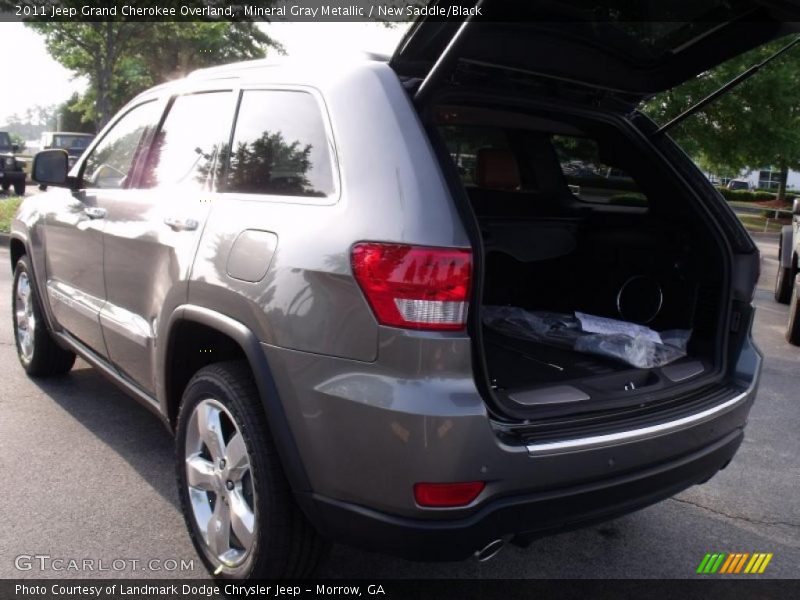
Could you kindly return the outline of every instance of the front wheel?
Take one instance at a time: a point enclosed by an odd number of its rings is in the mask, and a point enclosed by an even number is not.
[[[42,377],[65,374],[71,369],[76,358],[75,354],[58,346],[47,329],[34,286],[35,285],[28,257],[24,254],[17,263],[14,272],[12,299],[13,326],[18,357],[20,362],[28,375],[34,377]]]
[[[177,479],[183,512],[193,543],[205,565],[213,575],[224,578],[284,578],[308,576],[317,565],[325,545],[296,504],[272,440],[261,405],[260,397],[246,362],[233,361],[207,366],[196,373],[184,392],[178,420],[176,440]]]

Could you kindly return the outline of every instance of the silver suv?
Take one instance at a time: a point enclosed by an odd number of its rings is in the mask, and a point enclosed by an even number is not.
[[[524,546],[537,536],[622,515],[707,480],[733,459],[754,398],[762,359],[750,335],[759,257],[753,242],[715,189],[682,151],[635,107],[638,102],[766,39],[761,29],[700,21],[655,30],[516,23],[469,22],[462,26],[423,19],[412,28],[394,57],[295,63],[252,62],[208,69],[140,94],[111,121],[67,174],[67,152],[52,149],[36,155],[35,180],[57,188],[25,200],[11,228],[14,324],[20,361],[31,377],[65,374],[78,354],[151,410],[175,433],[178,488],[189,532],[209,571],[223,577],[301,576],[312,571],[327,540],[418,559],[488,558],[508,541]],[[630,355],[631,348],[659,349],[677,329],[685,336],[678,356]]]

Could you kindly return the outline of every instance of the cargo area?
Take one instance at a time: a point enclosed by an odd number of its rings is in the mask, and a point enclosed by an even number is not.
[[[688,389],[717,374],[726,304],[725,281],[730,266],[718,233],[675,179],[614,124],[581,117],[555,119],[546,114],[515,113],[479,107],[445,106],[438,108],[437,125],[461,180],[470,211],[479,227],[483,250],[479,348],[492,396],[507,414],[522,416],[557,416],[591,412],[652,401],[678,387]],[[689,339],[679,357],[642,366],[624,359],[626,345],[634,347],[642,340],[593,335],[592,344],[616,349],[623,340],[623,358],[576,348],[559,324],[553,335],[531,336],[511,320],[500,327],[490,318],[500,310],[525,311],[534,317],[576,323],[575,312],[617,320],[622,327],[641,325],[660,333],[675,331]],[[586,341],[587,332],[568,330]]]

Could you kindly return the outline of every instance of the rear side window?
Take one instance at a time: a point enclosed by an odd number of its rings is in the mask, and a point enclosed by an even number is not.
[[[139,155],[148,134],[158,121],[160,110],[157,102],[152,101],[134,107],[115,123],[87,158],[83,172],[83,179],[88,188],[111,189],[127,188],[131,185],[129,174]]]
[[[193,189],[205,189],[212,178],[221,145],[227,141],[233,117],[233,98],[231,90],[186,95],[175,98],[159,131],[153,138],[147,160],[147,164],[143,171],[140,187],[146,188],[172,186]]]
[[[318,103],[311,94],[299,91],[249,90],[243,92],[232,142],[225,191],[258,194],[323,197],[332,194],[335,188],[332,167],[330,144]]]
[[[552,135],[551,140],[561,166],[562,172],[573,194],[582,201],[592,203],[601,204],[646,207],[648,203],[646,196],[642,194],[637,184],[626,170],[607,164],[603,159],[597,141],[587,137]]]
[[[481,187],[482,182],[480,174],[479,157],[486,156],[491,153],[497,156],[504,154],[511,155],[511,150],[507,135],[504,130],[492,127],[476,126],[447,125],[440,128],[440,132],[464,185]]]

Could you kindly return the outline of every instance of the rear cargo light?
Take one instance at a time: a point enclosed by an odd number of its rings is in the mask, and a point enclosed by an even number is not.
[[[443,483],[418,483],[414,485],[414,494],[416,502],[419,506],[438,507],[450,507],[465,506],[473,502],[485,487],[485,482],[477,481],[475,482]]]
[[[365,242],[354,245],[351,258],[354,274],[379,323],[395,327],[430,330],[461,330],[466,322],[471,281],[472,258],[469,250],[450,248],[425,247],[395,244]]]

